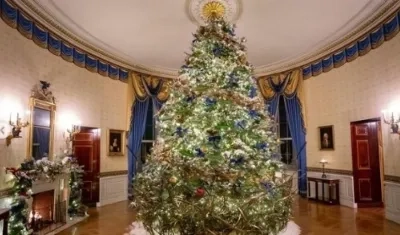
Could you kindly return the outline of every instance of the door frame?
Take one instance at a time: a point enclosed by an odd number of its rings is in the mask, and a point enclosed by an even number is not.
[[[380,117],[376,117],[378,118],[374,118],[366,119],[350,122],[350,134],[351,142],[352,142],[351,125],[354,124],[359,124],[369,122],[377,122],[378,126],[377,128],[378,150],[379,166],[380,174],[381,194],[381,201],[382,201],[379,206],[385,207],[384,182],[384,161],[382,133],[382,121]],[[354,180],[355,177],[353,156],[352,157],[352,166],[353,186],[353,193],[356,190]],[[357,203],[355,202],[358,208],[362,208],[364,206],[361,206]],[[352,143],[351,145],[351,151],[353,151],[352,147]],[[355,200],[355,194],[354,196],[354,202]]]

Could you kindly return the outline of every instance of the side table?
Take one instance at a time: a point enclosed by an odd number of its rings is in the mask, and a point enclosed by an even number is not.
[[[327,204],[334,205],[340,204],[339,193],[339,184],[340,180],[338,179],[319,178],[317,177],[308,177],[308,198],[309,200],[313,200],[318,202],[322,202]],[[314,183],[314,196],[315,194],[314,198],[311,193],[311,184]],[[322,184],[322,196],[320,199],[319,188],[319,184]],[[326,189],[325,185],[328,185],[328,189],[326,193],[325,187]]]

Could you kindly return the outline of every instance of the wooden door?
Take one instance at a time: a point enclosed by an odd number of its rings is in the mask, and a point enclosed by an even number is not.
[[[358,205],[358,207],[366,207],[383,206],[381,190],[382,186],[381,177],[381,173],[379,151],[379,127],[380,123],[376,120],[357,122],[351,124],[352,151],[353,167],[354,185],[355,201]]]
[[[100,162],[100,130],[96,128],[81,127],[81,131],[74,136],[73,144],[73,148],[74,154],[78,161],[79,165],[83,165],[85,173],[83,177],[82,202],[86,205],[91,206],[95,206],[99,199],[99,184]]]

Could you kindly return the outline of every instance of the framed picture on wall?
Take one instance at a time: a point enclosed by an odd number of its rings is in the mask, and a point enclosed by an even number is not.
[[[319,138],[320,150],[334,150],[334,134],[333,125],[329,125],[331,126],[323,126],[319,127]]]
[[[108,146],[108,156],[123,156],[125,153],[125,139],[126,141],[125,131],[123,130],[108,129],[108,136],[107,140]]]

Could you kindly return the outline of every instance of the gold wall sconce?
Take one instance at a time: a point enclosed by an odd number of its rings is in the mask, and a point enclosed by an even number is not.
[[[392,110],[390,114],[389,114],[390,118],[388,120],[387,115],[387,113],[389,113],[387,110],[383,110],[382,113],[384,123],[390,125],[390,129],[392,134],[398,134],[400,135],[399,127],[400,119],[400,114],[398,118],[395,118],[395,114]]]
[[[29,121],[23,122],[21,116],[20,118],[19,113],[17,113],[15,122],[12,119],[12,114],[10,114],[9,124],[11,127],[12,128],[10,133],[6,138],[6,144],[8,147],[11,143],[11,140],[15,138],[22,138],[20,135],[22,131],[22,128],[24,128],[28,126],[29,125]]]
[[[66,132],[64,133],[64,137],[67,143],[68,143],[74,140],[74,136],[80,132],[81,131],[81,127],[80,124],[74,124],[71,129],[67,128]]]

